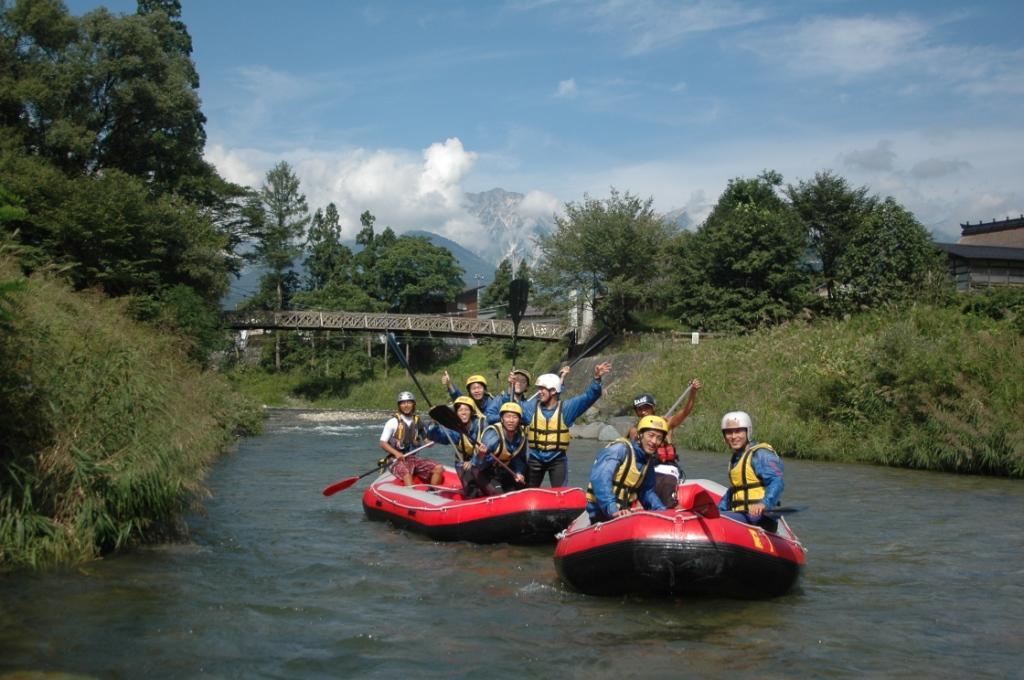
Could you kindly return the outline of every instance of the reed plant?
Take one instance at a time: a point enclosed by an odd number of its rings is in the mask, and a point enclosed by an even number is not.
[[[965,313],[956,307],[916,304],[873,311],[843,320],[795,322],[747,335],[711,339],[695,345],[681,342],[661,347],[651,360],[625,380],[612,385],[606,398],[627,404],[635,392],[653,391],[660,404],[671,404],[693,376],[705,383],[693,413],[675,434],[676,443],[695,450],[721,450],[720,418],[726,411],[740,409],[752,413],[756,438],[772,443],[784,456],[842,461],[857,461],[913,468],[1024,477],[1024,342],[1017,317],[1001,318]]]
[[[201,371],[187,360],[182,342],[128,318],[125,301],[112,301],[98,293],[75,293],[51,275],[35,274],[24,289],[10,299],[11,322],[0,331],[0,411],[4,413],[0,428],[0,568],[29,567],[78,563],[155,536],[175,532],[182,513],[204,495],[203,479],[211,463],[241,433],[259,431],[262,416],[254,404],[238,396],[221,376]],[[8,275],[17,269],[8,259],[0,263],[0,271]]]

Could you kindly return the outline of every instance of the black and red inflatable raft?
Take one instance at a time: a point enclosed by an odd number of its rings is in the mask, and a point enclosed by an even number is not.
[[[797,580],[805,563],[806,551],[782,517],[775,533],[718,515],[717,504],[725,490],[720,484],[706,480],[691,480],[679,487],[679,506],[673,510],[637,512],[594,525],[584,513],[560,535],[553,560],[561,578],[575,590],[591,595],[619,595],[623,594],[720,596],[747,599],[777,596],[788,591]]]
[[[409,487],[389,473],[382,475],[365,490],[362,500],[365,513],[372,520],[388,521],[400,528],[423,534],[438,541],[467,541],[479,543],[510,543],[525,544],[553,542],[557,533],[563,530],[586,509],[585,493],[576,487],[523,489],[495,496],[464,500],[460,492],[460,483],[454,471],[446,467],[442,486],[416,485]]]

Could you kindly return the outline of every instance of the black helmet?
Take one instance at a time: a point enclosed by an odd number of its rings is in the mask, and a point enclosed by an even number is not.
[[[652,407],[652,408],[656,407],[656,403],[655,398],[651,395],[645,393],[638,396],[633,400],[633,405],[635,409],[637,409],[643,406],[648,405]]]

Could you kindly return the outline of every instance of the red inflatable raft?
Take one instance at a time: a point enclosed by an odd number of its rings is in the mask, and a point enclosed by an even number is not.
[[[365,513],[370,519],[388,521],[401,528],[423,534],[435,540],[448,541],[462,540],[479,543],[541,543],[554,541],[556,534],[564,529],[586,509],[585,493],[579,488],[530,488],[494,496],[465,500],[459,492],[460,484],[454,471],[446,466],[443,486],[415,485],[409,488],[390,474],[384,474],[365,490],[362,501]]]
[[[559,576],[577,591],[595,595],[618,595],[628,593],[652,595],[696,595],[753,598],[777,596],[790,590],[805,564],[806,551],[782,517],[775,533],[718,515],[717,504],[725,490],[720,484],[706,480],[691,480],[679,487],[679,505],[675,510],[641,511],[593,525],[585,513],[559,535],[554,560]]]

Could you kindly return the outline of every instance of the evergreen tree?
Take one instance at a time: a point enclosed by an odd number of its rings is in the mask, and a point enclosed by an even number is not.
[[[339,284],[351,280],[352,253],[341,241],[341,230],[339,214],[334,203],[330,203],[325,210],[318,209],[312,218],[306,244],[308,255],[305,261],[307,276],[307,290],[316,291],[324,288],[333,282]]]
[[[508,314],[509,291],[512,278],[512,266],[509,258],[504,258],[496,268],[493,281],[485,289],[481,297],[480,304],[483,309],[490,309],[495,308],[497,318],[506,318]]]
[[[269,171],[254,203],[250,205],[252,235],[255,239],[254,259],[268,269],[260,285],[275,290],[274,310],[285,309],[285,299],[294,289],[298,277],[292,269],[295,260],[302,252],[301,240],[310,219],[305,196],[300,191],[300,182],[287,162],[281,161]],[[280,369],[280,333],[275,342],[275,366]]]

